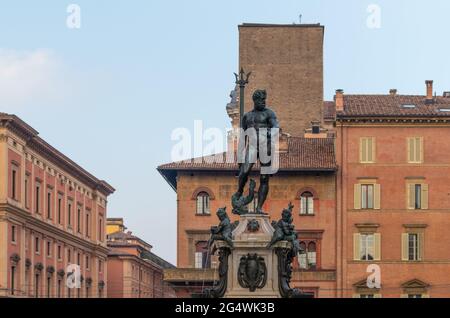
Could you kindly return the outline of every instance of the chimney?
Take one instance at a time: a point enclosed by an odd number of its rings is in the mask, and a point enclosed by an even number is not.
[[[443,97],[448,98],[450,98],[450,91],[446,91],[443,93]]]
[[[431,80],[427,80],[426,82],[425,80],[426,86],[426,104],[430,104],[433,103],[434,99],[433,98],[433,81]]]
[[[337,89],[336,92],[335,97],[335,101],[336,111],[344,111],[344,93],[343,89]]]
[[[397,89],[391,89],[390,88],[389,93],[391,96],[396,96],[397,94]]]

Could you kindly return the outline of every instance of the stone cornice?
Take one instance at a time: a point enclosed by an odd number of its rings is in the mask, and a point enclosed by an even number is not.
[[[115,189],[105,181],[99,180],[63,154],[46,142],[38,136],[39,133],[15,115],[4,114],[0,114],[0,127],[4,127],[25,141],[27,147],[39,154],[47,160],[60,167],[93,189],[98,191],[107,196],[113,193]]]
[[[96,251],[102,254],[105,258],[110,250],[105,246],[88,241],[81,238],[57,227],[46,222],[38,219],[29,214],[29,213],[11,205],[10,204],[0,203],[0,209],[9,213],[15,214],[23,219],[27,225],[32,225],[44,231],[49,232],[53,234],[57,237],[68,242],[75,243],[80,246],[90,250]],[[1,216],[0,214],[0,218],[7,218],[7,216]]]

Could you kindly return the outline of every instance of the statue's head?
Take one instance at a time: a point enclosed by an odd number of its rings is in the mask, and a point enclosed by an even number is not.
[[[226,219],[227,218],[226,207],[222,207],[224,208],[219,208],[216,214],[220,221],[222,221]]]
[[[254,107],[255,109],[260,111],[265,109],[266,105],[266,100],[267,94],[265,90],[257,89],[253,94],[252,98],[254,103]]]

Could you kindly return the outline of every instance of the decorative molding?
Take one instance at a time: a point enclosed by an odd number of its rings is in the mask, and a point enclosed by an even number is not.
[[[16,264],[21,260],[20,256],[16,253],[13,253],[10,257],[11,262],[15,263]]]
[[[36,263],[34,267],[36,271],[40,271],[39,272],[43,270],[44,268],[43,264],[41,262],[37,262],[39,263]]]
[[[211,201],[215,199],[215,196],[213,192],[210,188],[202,186],[195,189],[191,198],[192,200],[196,200],[199,193],[204,192],[208,194]]]
[[[424,229],[429,225],[425,224],[403,224],[403,227],[407,229]]]
[[[301,195],[305,192],[309,192],[313,195],[313,199],[315,200],[320,198],[319,197],[317,191],[312,187],[306,186],[308,187],[304,187],[297,191],[296,199],[300,199]]]
[[[55,269],[54,267],[50,265],[51,266],[47,266],[46,271],[49,275],[53,275],[54,271],[55,273]]]

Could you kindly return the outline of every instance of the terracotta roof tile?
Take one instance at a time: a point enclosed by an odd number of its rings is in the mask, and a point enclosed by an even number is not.
[[[418,95],[348,95],[344,94],[344,111],[337,112],[337,117],[363,117],[361,116],[378,117],[398,116],[405,117],[450,117],[450,111],[441,111],[440,109],[450,109],[450,98],[446,97],[436,97],[434,103],[430,104],[426,104],[426,97]],[[415,107],[409,108],[403,105],[415,105]]]
[[[309,138],[289,137],[288,146],[288,152],[280,153],[279,161],[280,165],[280,171],[334,171],[337,169],[334,149],[334,138]],[[176,179],[177,171],[228,171],[237,172],[238,168],[237,159],[229,153],[220,153],[216,155],[190,159],[184,161],[176,162],[160,165],[157,169],[176,192],[177,184]],[[254,170],[259,169],[259,164],[255,164]],[[234,159],[227,161],[227,155]]]

